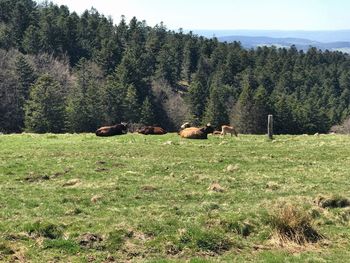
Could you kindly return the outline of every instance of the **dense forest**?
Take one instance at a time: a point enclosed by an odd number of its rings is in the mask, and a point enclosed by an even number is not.
[[[162,23],[152,27],[134,17],[128,22],[123,16],[117,24],[94,9],[88,10],[79,16],[65,7],[46,2],[40,5],[31,0],[0,0],[0,131],[5,133],[26,131],[42,133],[47,132],[90,132],[103,125],[122,122],[160,125],[169,130],[177,130],[183,121],[191,121],[195,126],[209,122],[218,127],[223,124],[233,123],[241,133],[266,133],[267,114],[274,114],[274,132],[291,134],[328,132],[331,126],[343,122],[350,114],[350,60],[348,55],[340,52],[321,51],[311,47],[307,52],[297,50],[294,46],[289,48],[263,47],[248,50],[243,48],[239,42],[223,43],[214,38],[209,39],[179,30],[171,31]]]

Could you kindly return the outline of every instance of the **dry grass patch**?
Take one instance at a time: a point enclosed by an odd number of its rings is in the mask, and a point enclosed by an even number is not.
[[[72,186],[76,185],[80,183],[80,180],[78,179],[71,179],[67,181],[62,185],[63,187]]]
[[[208,188],[208,190],[216,192],[221,192],[221,193],[225,191],[225,189],[218,183],[212,183]]]
[[[271,190],[277,190],[281,187],[280,186],[278,183],[274,182],[270,181],[272,182],[268,182],[266,185],[266,189]]]
[[[282,204],[275,209],[270,215],[269,222],[274,232],[273,236],[280,245],[285,246],[291,243],[299,245],[306,245],[312,243],[316,243],[325,237],[315,229],[312,224],[312,217],[305,211],[291,204]]]
[[[237,165],[238,164],[234,165],[231,164],[227,166],[225,170],[224,168],[224,171],[231,172],[231,173],[239,170],[239,166]]]
[[[156,187],[151,185],[145,185],[141,187],[141,190],[146,191],[151,191],[149,192],[155,191],[159,188]]]
[[[96,195],[92,196],[90,200],[92,203],[96,203],[102,199],[104,197],[101,195]]]
[[[11,255],[15,253],[14,249],[9,245],[9,242],[1,241],[0,242],[0,260],[2,255]]]

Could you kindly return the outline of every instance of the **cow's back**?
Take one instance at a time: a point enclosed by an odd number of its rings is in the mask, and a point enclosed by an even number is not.
[[[106,126],[102,127],[97,130],[96,130],[95,134],[98,136],[102,136],[102,137],[106,136],[110,136],[126,134],[127,133],[127,129],[125,125],[121,124],[115,124],[117,125],[110,126]]]
[[[166,134],[168,132],[165,130],[161,127],[153,127],[153,134],[160,135]]]
[[[154,126],[156,127],[151,126],[147,126],[145,127],[144,127],[138,130],[138,134],[139,133],[146,135],[162,135],[168,133],[161,127]]]
[[[182,138],[197,139],[207,139],[207,134],[203,132],[200,128],[192,127],[188,128],[186,128],[179,133]]]

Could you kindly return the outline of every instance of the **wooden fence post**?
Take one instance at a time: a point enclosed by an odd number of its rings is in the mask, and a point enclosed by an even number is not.
[[[268,137],[271,141],[273,138],[273,115],[268,115]]]

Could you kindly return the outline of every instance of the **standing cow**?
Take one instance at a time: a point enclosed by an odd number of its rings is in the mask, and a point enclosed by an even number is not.
[[[95,132],[96,136],[101,136],[105,137],[106,136],[110,136],[126,134],[127,132],[127,124],[125,123],[120,123],[122,124],[118,124],[111,126],[105,126],[100,128]]]
[[[228,133],[232,134],[231,135],[231,138],[233,133],[237,138],[238,134],[233,126],[223,125],[222,128],[221,135],[224,136]]]

